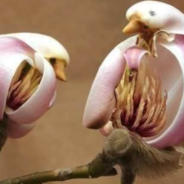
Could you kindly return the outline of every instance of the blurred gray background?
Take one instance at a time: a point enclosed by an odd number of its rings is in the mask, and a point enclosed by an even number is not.
[[[103,137],[96,131],[85,129],[82,125],[82,117],[86,99],[94,77],[101,62],[112,48],[117,44],[125,39],[121,31],[126,22],[125,17],[126,8],[139,1],[131,0],[126,1],[122,0],[26,0],[0,0],[0,33],[25,32],[37,32],[50,35],[59,40],[67,49],[71,58],[71,62],[67,70],[68,83],[58,82],[57,97],[56,103],[50,111],[43,117],[37,121],[37,125],[33,131],[23,138],[15,140],[9,139],[4,147],[0,157],[0,179],[28,174],[32,172],[75,166],[87,163],[100,151],[103,145]],[[103,178],[89,180],[75,180],[65,182],[68,184],[93,184],[100,183],[102,184],[119,183],[119,176]],[[165,183],[170,184],[176,183],[183,184],[184,178],[184,169],[179,172],[169,177],[153,181],[149,181],[150,184],[161,184]],[[184,1],[178,0],[165,1],[175,6],[181,10],[184,9]],[[147,184],[147,180],[138,178],[135,183],[138,184]]]

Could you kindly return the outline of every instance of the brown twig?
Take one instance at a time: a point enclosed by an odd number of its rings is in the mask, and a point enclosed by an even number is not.
[[[86,178],[84,179],[91,178],[96,178],[102,176],[112,176],[117,174],[116,170],[113,168],[112,163],[112,162],[107,161],[104,157],[104,155],[99,154],[92,162],[86,165],[73,168],[62,169],[58,169],[50,171],[33,173],[34,174],[26,175],[24,176],[11,179],[8,179],[0,182],[0,184],[40,184],[45,182],[58,181],[63,181],[71,179],[76,179],[81,178],[79,179]]]
[[[121,168],[122,171],[121,184],[133,184],[134,181],[137,174],[149,178],[156,178],[167,175],[176,171],[182,167],[183,159],[183,147],[170,147],[163,149],[157,149],[150,146],[145,143],[142,138],[135,134],[130,132],[126,129],[117,129],[106,139],[104,148],[101,154],[98,154],[96,158],[90,163],[86,165],[74,168],[62,169],[58,169],[51,171],[41,172],[6,180],[0,182],[0,184],[40,184],[45,182],[56,181],[63,181],[71,179],[86,178],[95,178],[103,176],[113,176],[117,174],[116,170],[114,169],[114,165],[118,164]]]

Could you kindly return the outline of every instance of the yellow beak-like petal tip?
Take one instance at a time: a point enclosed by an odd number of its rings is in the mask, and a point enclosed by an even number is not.
[[[141,32],[141,29],[139,21],[137,20],[132,19],[132,20],[129,21],[129,22],[122,31],[124,34],[130,34],[137,33]]]

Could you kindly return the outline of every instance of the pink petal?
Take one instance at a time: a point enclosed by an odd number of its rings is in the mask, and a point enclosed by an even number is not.
[[[48,109],[55,92],[56,82],[55,74],[52,67],[40,54],[36,53],[35,54],[35,58],[34,60],[37,67],[43,75],[42,79],[39,86],[35,92],[21,107],[14,111],[13,111],[9,109],[6,110],[6,113],[10,119],[18,124],[26,124],[31,123],[41,117]]]
[[[111,121],[109,121],[104,127],[100,129],[100,133],[104,136],[107,136],[111,134],[114,129],[114,128]]]
[[[43,55],[46,58],[56,58],[60,60],[65,60],[67,65],[68,63],[69,65],[69,59],[70,61],[69,55],[67,51],[64,46],[55,39],[49,36],[37,33],[10,33],[12,34],[8,34],[0,35],[0,38],[9,37],[17,38],[23,41],[24,42],[36,51]]]
[[[176,69],[176,66],[175,68],[171,66],[170,67],[171,73],[172,75],[172,71],[176,71],[175,75],[177,78],[175,77],[175,81],[169,81],[168,79],[168,83],[172,84],[172,86],[170,85],[169,97],[170,99],[167,105],[169,109],[170,113],[168,113],[168,116],[171,116],[171,118],[166,120],[170,122],[172,120],[171,124],[168,127],[159,137],[148,142],[150,144],[156,147],[164,147],[172,145],[177,145],[184,141],[184,131],[183,133],[184,127],[184,89],[183,91],[184,83],[184,36],[182,35],[176,35],[175,41],[171,43],[162,43],[162,45],[172,53],[175,57],[177,61],[176,62],[175,66],[176,65],[177,67],[177,62],[178,60],[181,71],[181,72]],[[167,62],[170,61],[166,59],[165,62],[168,66]],[[174,117],[172,119],[171,113]],[[172,58],[167,58],[170,59]]]
[[[21,125],[11,121],[9,121],[8,124],[8,137],[12,138],[16,139],[14,138],[19,138],[29,133],[34,127],[34,123],[30,124],[25,124]]]
[[[123,53],[119,48],[115,48],[106,58],[99,69],[91,89],[87,102],[84,114],[84,118],[83,120],[84,126],[88,127],[89,128],[99,128],[106,124],[110,117],[112,113],[113,109],[115,105],[115,92],[114,90],[120,81],[125,68],[125,59]]]
[[[24,43],[23,42],[16,39],[8,38],[3,38],[1,39],[0,40],[0,78],[1,76],[0,85],[0,110],[0,120],[3,116],[4,110],[5,110],[6,100],[9,89],[9,87],[11,83],[11,81],[17,69],[21,63],[25,60],[26,60],[32,64],[33,64],[31,59],[30,59],[25,55],[22,54],[29,54],[30,56],[33,55],[34,51],[33,49],[32,49]]]
[[[89,128],[100,128],[104,126],[109,120],[112,114],[112,112],[115,106],[116,101],[115,98],[115,89],[118,85],[122,77],[125,67],[125,62],[126,64],[125,56],[128,60],[131,59],[127,56],[125,51],[130,47],[134,46],[136,41],[136,37],[133,37],[128,39],[124,42],[115,47],[105,59],[101,66],[100,67],[92,86],[91,90],[90,91],[85,109],[83,121],[84,126],[88,127]],[[144,53],[146,52],[142,50],[140,51],[139,49],[139,55],[141,52],[141,57],[137,59],[139,60],[143,55],[143,51]],[[133,48],[134,52],[131,53],[133,53],[138,50]]]
[[[56,94],[57,96],[56,92],[57,91],[55,91],[53,96],[51,100],[48,108],[50,109],[54,104],[54,103],[56,99]]]
[[[148,51],[142,48],[138,48],[137,46],[132,46],[134,47],[131,47],[125,51],[124,56],[127,62],[127,64],[129,67],[129,68],[133,69],[137,69],[141,62],[142,57],[147,53],[148,53]]]

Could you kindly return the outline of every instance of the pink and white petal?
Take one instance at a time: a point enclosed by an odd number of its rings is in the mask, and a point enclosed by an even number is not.
[[[10,55],[14,53],[15,54],[24,54],[28,56],[26,57],[30,57],[32,58],[34,54],[35,50],[30,46],[28,45],[24,42],[16,38],[10,37],[6,37],[4,38],[0,38],[0,53],[3,57],[4,53],[5,55],[9,54]],[[0,61],[1,63],[1,59]]]
[[[138,48],[137,46],[132,46],[134,47],[131,47],[124,52],[124,56],[126,60],[127,64],[128,65],[130,69],[137,69],[139,66],[141,62],[142,57],[147,53],[148,53],[148,51],[142,48]]]
[[[11,82],[15,74],[17,69],[23,61],[26,61],[31,64],[33,62],[31,59],[24,55],[16,53],[8,53],[5,51],[0,50],[0,56],[1,54],[0,61],[0,74],[1,78],[0,83],[0,94],[1,92],[0,99],[0,119],[2,119],[3,115],[5,110],[7,97]]]
[[[84,126],[88,127],[89,128],[100,128],[105,125],[110,118],[111,115],[116,102],[115,97],[115,89],[117,86],[121,78],[125,68],[125,64],[126,62],[123,53],[119,48],[115,48],[106,58],[99,69],[92,86],[87,102],[85,109],[83,122]]]
[[[13,37],[17,38],[21,40],[30,46],[36,51],[43,55],[44,57],[48,58],[55,57],[59,59],[64,59],[66,62],[66,64],[69,64],[69,59],[70,61],[69,55],[67,51],[64,46],[55,39],[49,36],[37,33],[13,33],[9,34],[1,35],[0,38],[3,37]]]
[[[1,92],[0,99],[0,119],[2,119],[6,103],[6,100],[11,81],[17,69],[21,63],[25,60],[27,60],[32,65],[33,65],[33,61],[26,56],[33,56],[34,50],[26,44],[23,42],[15,38],[1,38],[0,41],[0,78],[1,76],[0,85]]]
[[[51,100],[48,108],[50,109],[54,104],[54,103],[56,99],[56,94],[57,96],[56,92],[57,91],[55,91],[53,96]]]
[[[112,124],[112,121],[109,121],[105,126],[100,129],[100,133],[104,136],[108,136],[109,135],[113,132],[114,128]]]
[[[56,80],[54,71],[52,67],[43,57],[43,56],[38,53],[35,53],[35,58],[34,60],[37,67],[41,73],[43,73],[42,79],[37,89],[31,97],[20,107],[16,110],[15,111],[8,109],[6,109],[6,113],[10,119],[18,124],[27,124],[31,123],[39,118],[47,111],[55,91],[56,84]]]
[[[135,36],[128,39],[117,46],[113,49],[105,59],[99,69],[96,76],[89,94],[84,112],[83,123],[85,127],[97,129],[103,127],[109,120],[116,102],[115,95],[115,89],[118,85],[122,77],[125,67],[126,61],[124,55],[125,50],[130,47],[135,45],[136,40],[136,36]]]
[[[22,137],[29,133],[34,127],[35,125],[34,123],[28,124],[18,124],[14,122],[10,121],[8,123],[8,130],[7,128],[8,137],[13,138],[13,139]]]
[[[174,42],[170,43],[162,43],[162,45],[172,53],[175,58],[175,65],[174,67],[172,63],[172,59],[169,55],[165,58],[164,62],[166,67],[161,70],[168,68],[170,69],[170,71],[166,71],[161,73],[168,73],[168,78],[170,78],[170,74],[174,80],[173,82],[173,79],[169,80],[165,75],[164,80],[168,80],[167,81],[166,85],[171,89],[168,89],[168,97],[169,97],[167,105],[167,118],[168,124],[169,124],[166,130],[157,138],[150,141],[148,141],[148,143],[156,147],[163,148],[161,147],[166,147],[172,145],[177,145],[183,142],[184,140],[184,132],[183,134],[184,126],[184,36],[182,35],[176,35],[175,40]]]

